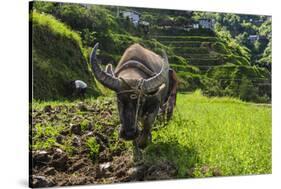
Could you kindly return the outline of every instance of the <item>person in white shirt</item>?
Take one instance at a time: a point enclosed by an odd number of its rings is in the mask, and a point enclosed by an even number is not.
[[[85,97],[85,94],[88,86],[84,81],[80,80],[75,80],[71,81],[71,86],[73,89],[73,93],[71,94],[75,95]]]

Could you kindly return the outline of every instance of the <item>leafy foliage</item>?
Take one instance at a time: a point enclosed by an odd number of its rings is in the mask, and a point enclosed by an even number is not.
[[[97,96],[97,91],[95,88],[95,84],[94,79],[89,71],[86,59],[83,54],[84,48],[83,50],[81,37],[75,32],[71,30],[64,24],[60,22],[51,15],[41,14],[34,12],[31,14],[32,28],[32,32],[33,36],[32,41],[32,50],[33,72],[33,98],[42,100],[53,99],[59,99],[71,96],[70,84],[70,80],[81,79],[87,82],[92,88],[88,91]]]
[[[148,33],[144,34],[141,28],[134,26],[130,20],[118,15],[118,8],[111,6],[67,4],[35,2],[34,9],[38,12],[45,13],[41,15],[51,14],[65,26],[68,25],[72,30],[76,31],[74,35],[77,40],[84,57],[89,57],[92,47],[96,42],[100,42],[100,49],[98,57],[103,64],[111,63],[115,66],[120,59],[123,52],[133,43],[138,43],[147,48],[161,55],[163,49],[167,53],[171,67],[177,70],[180,83],[180,90],[185,91],[192,91],[198,89],[202,89],[204,94],[221,96],[225,95],[239,97],[242,82],[238,81],[244,77],[248,80],[252,79],[251,73],[255,73],[255,79],[260,78],[259,82],[253,81],[251,85],[257,89],[258,98],[248,100],[259,102],[259,98],[265,97],[270,101],[271,95],[271,86],[267,85],[271,80],[270,76],[271,68],[271,19],[264,16],[242,15],[235,14],[199,12],[165,10],[133,8],[141,14],[141,20],[148,21],[150,24]],[[201,19],[213,19],[215,24],[213,29],[206,29],[202,28],[196,29],[193,28],[185,29],[195,22],[197,22]],[[249,41],[248,36],[258,34],[265,37],[253,42]],[[132,10],[125,7],[119,7],[119,11],[126,10]],[[228,81],[222,81],[226,76]],[[212,72],[218,72],[215,74],[209,74]],[[220,71],[228,69],[230,71]],[[265,71],[265,67],[269,72]]]
[[[96,141],[95,138],[89,138],[86,143],[86,144],[90,151],[89,153],[90,157],[92,160],[96,160],[99,150],[100,146]]]

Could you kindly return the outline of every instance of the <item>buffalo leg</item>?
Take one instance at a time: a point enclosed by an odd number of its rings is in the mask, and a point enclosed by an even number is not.
[[[133,140],[134,150],[133,154],[134,152],[134,161],[136,161],[137,162],[142,160],[142,154],[141,150],[138,145],[138,142],[135,140]]]
[[[174,109],[176,102],[176,95],[171,95],[168,102],[167,115],[167,121],[168,121],[172,118]]]
[[[138,146],[143,149],[144,148],[148,145],[149,142],[151,142],[151,127],[153,124],[156,118],[158,111],[154,111],[156,112],[149,113],[146,115],[143,121],[143,130],[142,130],[140,135],[137,140],[138,142]],[[160,109],[159,108],[159,107],[155,109],[156,110]]]

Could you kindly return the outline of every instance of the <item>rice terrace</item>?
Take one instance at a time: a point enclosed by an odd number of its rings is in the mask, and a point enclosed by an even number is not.
[[[100,184],[172,179],[267,174],[272,174],[272,119],[271,96],[271,16],[171,10],[93,5],[46,2],[32,2],[30,6],[30,14],[32,62],[33,92],[30,104],[29,144],[30,156],[30,186],[35,187],[67,186],[71,185]],[[147,57],[157,57],[154,61],[167,62],[174,75],[169,75],[177,78],[177,89],[173,88],[171,80],[165,84],[164,68],[147,70],[147,67],[137,65],[145,74],[154,71],[148,78],[142,79],[146,97],[138,93],[128,95],[128,99],[134,100],[136,106],[121,106],[120,88],[123,81],[130,85],[126,77],[134,72],[119,74],[118,65],[126,55],[126,51],[133,43],[143,47]],[[164,107],[158,106],[155,94],[163,95],[160,90],[166,88],[172,92]],[[152,128],[145,134],[145,146],[139,148],[137,141],[148,125]],[[148,110],[143,106],[138,106],[143,98],[152,99],[149,103]],[[155,112],[155,119],[146,122],[147,117]],[[138,115],[139,111],[148,111],[143,118]],[[135,121],[123,120],[122,116],[132,117]],[[136,64],[134,60],[130,65],[126,64],[125,70]],[[168,109],[169,116],[164,113]],[[136,129],[129,125],[136,125]]]

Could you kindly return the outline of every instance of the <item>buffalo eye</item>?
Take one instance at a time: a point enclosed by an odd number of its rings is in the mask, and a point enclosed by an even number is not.
[[[130,99],[134,100],[138,98],[137,94],[133,93],[134,94],[130,94]]]

